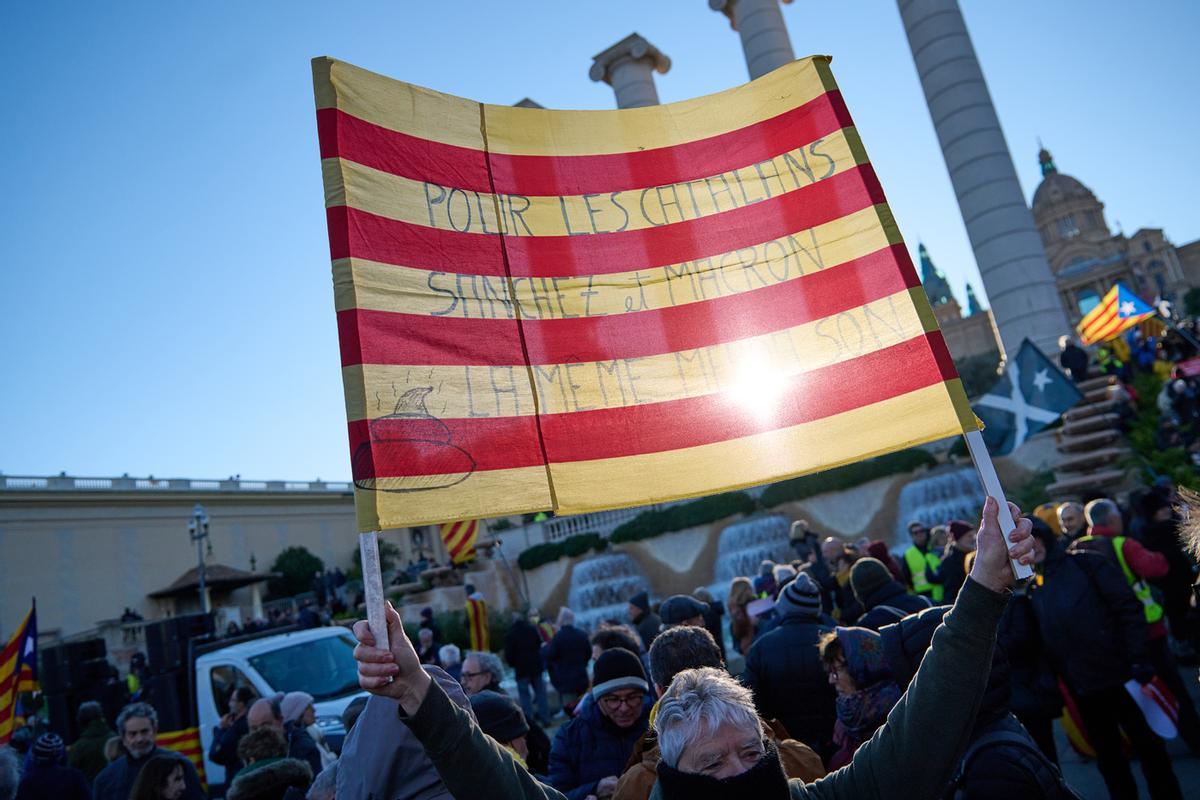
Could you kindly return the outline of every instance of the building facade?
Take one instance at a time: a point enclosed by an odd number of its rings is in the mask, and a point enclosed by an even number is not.
[[[951,355],[959,362],[975,357],[994,356],[999,360],[1000,348],[998,333],[991,312],[981,307],[971,285],[967,287],[968,310],[965,316],[944,274],[935,265],[923,242],[918,248],[922,283]]]
[[[1185,271],[1181,250],[1187,255],[1196,250],[1197,241],[1176,249],[1161,229],[1143,228],[1128,236],[1121,232],[1113,234],[1105,220],[1104,205],[1088,187],[1072,176],[1059,172],[1050,153],[1043,148],[1038,155],[1043,177],[1033,196],[1032,211],[1055,279],[1060,301],[1073,326],[1092,309],[1115,283],[1121,282],[1147,301],[1166,299],[1182,309],[1183,297],[1189,287],[1198,285],[1196,272],[1200,271],[1200,263]]]

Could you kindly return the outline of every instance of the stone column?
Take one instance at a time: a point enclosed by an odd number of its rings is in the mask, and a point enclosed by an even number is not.
[[[1013,357],[1026,336],[1048,355],[1057,352],[1057,337],[1072,330],[1059,300],[1056,284],[1020,184],[957,0],[898,0],[899,10],[943,154],[1005,351]]]
[[[795,56],[783,18],[780,2],[789,3],[793,0],[709,0],[710,8],[725,14],[729,18],[731,27],[739,33],[750,78],[752,80],[794,60]]]
[[[264,615],[261,588],[261,584],[257,582],[251,585],[251,615],[252,619],[265,619]]]
[[[594,57],[594,61],[589,71],[590,78],[594,81],[604,81],[614,89],[618,108],[624,109],[657,105],[659,101],[653,78],[654,71],[664,74],[670,69],[671,63],[669,58],[637,33],[633,33]]]

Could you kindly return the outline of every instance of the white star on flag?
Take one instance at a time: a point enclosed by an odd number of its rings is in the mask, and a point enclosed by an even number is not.
[[[1136,305],[1131,301],[1125,301],[1119,305],[1119,312],[1121,316],[1125,317],[1134,315],[1136,312]]]
[[[1033,381],[1035,387],[1038,392],[1042,392],[1047,384],[1052,383],[1052,380],[1048,373],[1048,369],[1041,369],[1036,372]]]
[[[988,393],[978,400],[977,404],[1012,413],[1015,421],[1014,449],[1024,442],[1028,435],[1028,421],[1032,420],[1048,424],[1057,420],[1060,414],[1027,404],[1020,388],[1020,372],[1015,359],[1006,366],[1011,389],[1008,397]],[[1037,379],[1035,374],[1035,384]]]

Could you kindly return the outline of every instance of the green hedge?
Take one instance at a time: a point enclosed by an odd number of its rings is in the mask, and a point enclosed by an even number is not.
[[[1163,380],[1155,374],[1140,373],[1134,377],[1134,388],[1138,396],[1137,411],[1129,430],[1129,439],[1147,481],[1151,481],[1160,476],[1169,476],[1176,484],[1191,487],[1197,486],[1200,479],[1184,447],[1158,449],[1157,434],[1162,421],[1162,416],[1157,407],[1157,397],[1163,386]]]
[[[606,540],[598,534],[593,532],[571,536],[561,542],[545,543],[533,546],[520,553],[517,560],[520,568],[524,570],[529,570],[554,561],[564,556],[573,557],[579,556],[590,550],[599,552],[607,546]]]
[[[640,540],[657,536],[664,533],[681,530],[713,522],[733,515],[752,513],[755,508],[755,501],[746,492],[733,492],[704,497],[658,510],[645,511],[615,529],[610,540],[615,543]]]
[[[800,500],[827,492],[845,490],[879,478],[912,471],[922,466],[933,466],[937,464],[935,456],[919,447],[884,455],[873,459],[787,480],[773,484],[766,489],[760,499],[762,507],[769,508],[786,502]]]

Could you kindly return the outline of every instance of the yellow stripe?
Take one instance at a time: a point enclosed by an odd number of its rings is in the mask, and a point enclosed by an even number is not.
[[[902,240],[894,227],[884,228],[878,216],[887,208],[881,205],[856,212],[814,228],[692,262],[580,277],[539,278],[517,277],[513,283],[523,319],[551,319],[622,314],[636,296],[636,307],[651,310],[709,300],[784,282],[867,255]],[[333,262],[335,302],[338,311],[354,308],[425,315],[483,319],[515,319],[508,284],[503,277],[438,272],[347,257]]]
[[[545,467],[539,466],[479,472],[453,487],[417,491],[391,492],[355,488],[356,508],[359,530],[365,531],[444,523],[449,520],[502,516],[524,512],[530,509],[550,509],[552,505]],[[404,480],[384,478],[378,481],[383,487],[408,486]]]
[[[678,499],[751,486],[830,468],[962,433],[964,428],[941,383],[885,401],[814,422],[729,441],[654,454],[591,461],[554,464],[552,468],[559,514],[571,514]]]
[[[322,160],[327,207],[346,205],[369,213],[417,225],[480,235],[504,233],[516,236],[562,236],[646,229],[710,216],[793,192],[858,165],[853,142],[858,138],[853,129],[842,129],[816,142],[808,143],[770,161],[683,183],[598,194],[567,196],[499,196],[438,186],[387,173],[339,157]]]
[[[562,156],[617,153],[667,147],[722,134],[766,120],[806,103],[834,87],[828,71],[828,57],[816,56],[793,62],[750,83],[725,91],[672,104],[617,111],[566,111],[483,105],[488,132],[488,148],[497,153]],[[313,60],[314,89],[318,108],[334,107],[383,127],[443,143],[483,150],[480,103],[391,79],[324,56]]]
[[[1080,321],[1078,328],[1081,331],[1097,319],[1104,310],[1106,305],[1110,300],[1114,299],[1118,292],[1118,288],[1115,286],[1108,291],[1100,301],[1097,306],[1090,311]]]
[[[923,320],[912,300],[922,289],[906,290],[831,317],[760,336],[731,341],[720,345],[631,359],[537,366],[528,371],[522,366],[430,366],[353,365],[342,369],[349,420],[375,419],[393,413],[396,398],[418,386],[434,388],[425,398],[425,409],[439,419],[530,416],[536,412],[529,381],[532,375],[542,413],[560,413],[638,405],[730,391],[738,397],[765,374],[781,382],[813,370],[876,352],[936,329],[932,314]]]

